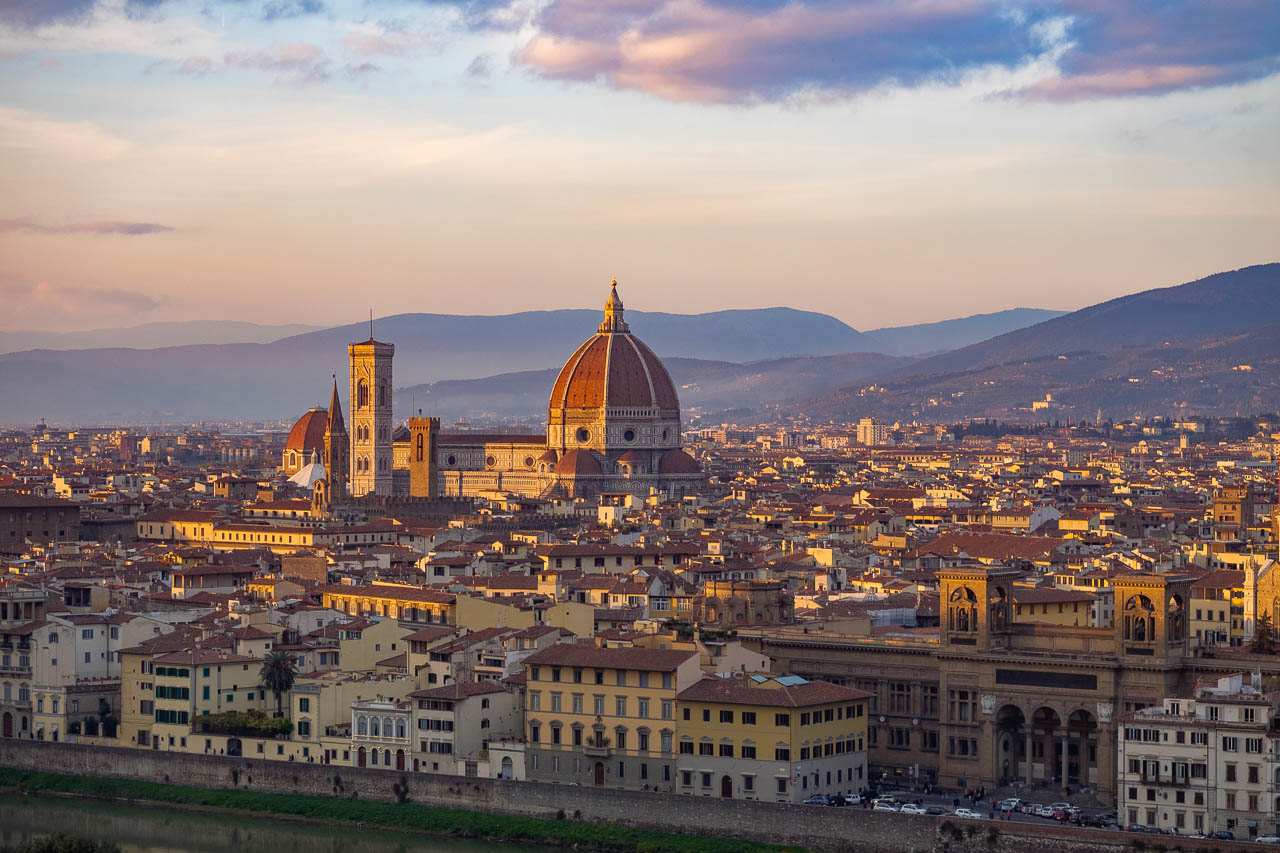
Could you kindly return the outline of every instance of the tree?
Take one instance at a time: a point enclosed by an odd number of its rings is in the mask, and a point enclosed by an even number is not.
[[[1264,611],[1258,615],[1255,624],[1254,636],[1249,646],[1249,652],[1261,654],[1273,654],[1275,650],[1275,631],[1270,614]]]
[[[275,694],[277,705],[277,717],[283,716],[282,703],[282,696],[292,689],[297,673],[296,663],[292,655],[285,651],[277,650],[268,653],[263,662],[259,675],[260,683]]]

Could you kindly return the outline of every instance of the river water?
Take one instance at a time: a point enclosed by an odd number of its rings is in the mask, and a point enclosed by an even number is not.
[[[267,818],[190,813],[163,808],[44,796],[0,795],[0,849],[56,832],[116,842],[124,853],[500,853],[545,853],[545,848],[435,838],[386,830],[362,830],[353,826],[298,823]]]

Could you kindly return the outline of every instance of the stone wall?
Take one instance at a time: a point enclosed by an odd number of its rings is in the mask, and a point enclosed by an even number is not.
[[[564,818],[672,832],[710,835],[797,846],[835,853],[1016,853],[1032,848],[1043,853],[1091,853],[1133,850],[1135,840],[1148,850],[1247,851],[1260,849],[1256,844],[1143,835],[1042,824],[960,820],[868,811],[857,807],[831,808],[625,791],[613,789],[461,777],[262,760],[190,755],[134,749],[7,739],[0,739],[0,766],[90,776],[133,779],[205,787],[393,801],[398,799],[396,788],[406,784],[408,800],[427,805],[553,819],[563,812]]]
[[[936,819],[853,808],[834,808],[754,802],[559,785],[237,758],[183,755],[142,750],[0,739],[0,766],[81,775],[144,780],[203,787],[347,797],[389,801],[397,800],[396,786],[406,783],[408,800],[421,804],[553,819],[563,810],[565,818],[673,832],[731,837],[845,853],[909,853],[932,850],[937,840]]]

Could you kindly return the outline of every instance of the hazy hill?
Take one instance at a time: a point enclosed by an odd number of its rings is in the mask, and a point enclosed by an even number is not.
[[[862,351],[901,356],[916,356],[943,352],[1062,316],[1065,312],[1053,310],[1028,308],[1015,308],[993,313],[983,314],[934,323],[880,329],[862,332],[859,344]]]
[[[1280,263],[1223,273],[1175,287],[1152,290],[1103,303],[942,355],[921,360],[876,378],[875,382],[841,388],[812,404],[812,414],[843,419],[866,414],[937,420],[989,417],[1028,420],[1095,418],[1100,409],[1104,417],[1122,418],[1140,414],[1229,414],[1280,410]],[[1056,405],[1042,412],[1030,412],[1031,403],[1051,393]]]
[[[911,375],[925,375],[1072,352],[1109,351],[1122,346],[1137,346],[1175,342],[1185,338],[1204,340],[1280,320],[1280,262],[1220,273],[1178,286],[1150,290],[1114,299],[999,335],[914,364],[908,371]]]
[[[148,323],[126,328],[110,328],[73,332],[29,331],[0,332],[0,353],[39,349],[68,349],[72,350],[123,347],[147,349],[187,345],[245,343],[265,343],[313,330],[319,327],[305,324],[267,325],[234,321],[194,321]]]
[[[39,349],[0,355],[0,423],[30,423],[40,418],[78,423],[277,418],[327,402],[330,375],[346,376],[346,344],[369,337],[367,322],[298,334],[268,343],[213,344],[142,349],[120,347],[82,350]],[[599,326],[600,311],[583,309],[484,316],[401,314],[375,321],[376,338],[396,343],[395,382],[397,388],[447,380],[485,378],[520,370],[557,368]],[[869,334],[887,348],[910,349],[903,341],[920,340],[918,326],[863,334],[836,319],[820,313],[772,308],[691,315],[627,311],[631,328],[665,359],[686,358],[742,363],[867,351],[862,342]],[[732,407],[794,397],[803,400],[867,375],[846,361],[818,362],[800,360],[765,370],[755,368],[714,385],[708,401]],[[990,321],[965,319],[930,325],[930,336],[946,335],[954,322],[978,335]],[[1029,316],[1015,311],[995,322],[1009,324]],[[735,388],[743,392],[742,404],[727,402]],[[882,366],[886,371],[907,362],[887,361]],[[821,373],[821,382],[813,385],[814,371]]]
[[[872,353],[827,356],[802,356],[744,364],[673,357],[664,361],[676,384],[685,416],[734,408],[758,408],[778,403],[801,401],[829,392],[839,384],[879,374],[904,364],[906,359]],[[447,421],[459,418],[544,418],[549,394],[559,368],[511,373],[473,380],[450,380],[398,389],[395,401],[397,413],[409,414],[416,408],[441,416]]]

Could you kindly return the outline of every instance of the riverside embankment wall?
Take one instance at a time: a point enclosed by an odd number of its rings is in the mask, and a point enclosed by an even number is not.
[[[1042,824],[960,820],[869,811],[861,808],[828,808],[570,786],[212,756],[188,755],[132,749],[8,739],[0,739],[0,767],[99,777],[142,780],[208,788],[396,801],[402,791],[409,801],[425,805],[549,819],[562,815],[567,819],[672,832],[698,834],[798,846],[835,853],[1022,853],[1030,848],[1040,853],[1122,853],[1140,843],[1145,850],[1227,853],[1257,851],[1258,844],[1146,835]]]
[[[555,818],[561,811],[567,819],[674,832],[717,836],[851,853],[910,853],[934,848],[937,822],[932,818],[869,811],[858,808],[828,808],[511,781],[225,757],[182,755],[142,750],[20,740],[0,739],[0,766],[68,774],[162,782],[199,787],[396,801],[398,786],[406,786],[406,798],[418,804],[541,818]]]

